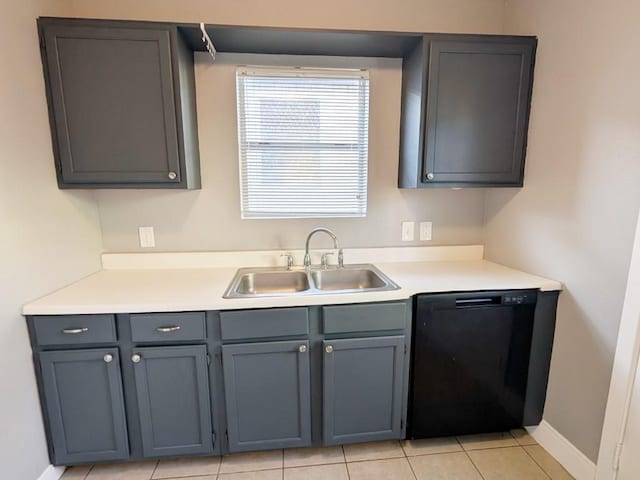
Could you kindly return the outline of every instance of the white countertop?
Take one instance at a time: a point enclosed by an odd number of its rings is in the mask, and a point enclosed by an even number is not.
[[[481,259],[466,259],[462,260],[432,261],[371,262],[400,286],[399,290],[380,292],[286,296],[234,299],[223,299],[222,297],[238,267],[177,268],[122,268],[102,270],[55,292],[25,305],[22,310],[24,315],[122,313],[215,310],[354,303],[406,299],[416,294],[457,291],[527,289],[538,289],[544,291],[562,290],[562,286],[559,282],[532,275]]]

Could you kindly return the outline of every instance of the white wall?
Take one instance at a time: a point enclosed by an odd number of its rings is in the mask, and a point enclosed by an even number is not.
[[[517,34],[539,35],[525,182],[523,190],[493,190],[488,193],[485,232],[486,255],[489,259],[564,282],[566,289],[561,295],[545,417],[548,422],[592,459],[596,461],[633,239],[635,221],[640,203],[640,91],[638,84],[640,65],[638,58],[640,5],[637,1],[511,0],[507,3],[506,32]]]
[[[482,239],[484,193],[480,190],[453,191],[449,190],[409,191],[397,189],[401,67],[398,61],[373,62],[371,77],[369,197],[367,219],[295,220],[240,220],[239,204],[234,72],[234,59],[222,57],[211,67],[205,57],[196,67],[198,110],[203,186],[201,191],[103,191],[98,194],[104,246],[107,251],[138,251],[137,226],[151,225],[156,228],[156,251],[291,248],[301,246],[308,231],[314,226],[323,225],[333,229],[344,246],[401,245],[400,221],[433,221],[433,244],[479,243]],[[178,2],[145,0],[133,2],[120,0],[106,2],[69,0],[73,16],[235,24],[418,31],[500,33],[503,23],[503,4],[501,0],[412,0],[371,2],[366,0],[348,1],[301,2],[292,0],[263,1],[195,0]],[[265,63],[256,57],[248,63]]]
[[[44,435],[25,320],[20,314],[21,304],[99,269],[101,238],[97,208],[91,195],[59,191],[56,185],[35,19],[40,14],[65,14],[59,11],[51,11],[54,2],[31,0],[1,0],[0,10],[0,169],[4,176],[0,192],[0,250],[2,257],[0,268],[0,383],[2,390],[0,397],[0,477],[13,480],[35,480],[49,464]]]

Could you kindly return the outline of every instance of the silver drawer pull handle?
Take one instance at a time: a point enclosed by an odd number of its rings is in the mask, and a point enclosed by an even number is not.
[[[85,327],[80,327],[82,328],[74,328],[64,329],[63,328],[62,333],[67,334],[76,334],[85,333],[89,331],[89,328]]]
[[[182,328],[180,327],[182,326],[176,325],[172,326],[168,326],[158,327],[155,329],[159,332],[166,333],[171,332],[178,331]]]
[[[307,350],[307,346],[303,344],[299,346],[299,352],[301,353],[305,353]]]
[[[105,354],[103,358],[103,359],[105,363],[111,363],[113,360],[113,356],[110,354]]]
[[[325,347],[326,354],[327,353],[332,353],[333,351],[333,346],[329,345]]]
[[[141,360],[141,356],[138,354],[133,354],[131,358],[131,359],[133,363],[139,363]]]

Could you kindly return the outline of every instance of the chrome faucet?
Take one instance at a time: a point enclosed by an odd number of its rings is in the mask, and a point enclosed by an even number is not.
[[[342,249],[338,245],[338,241],[336,235],[328,229],[323,227],[319,227],[312,230],[307,237],[305,245],[305,249],[304,264],[305,268],[309,268],[311,265],[311,261],[309,251],[309,245],[311,238],[314,234],[319,232],[323,232],[329,235],[332,239],[334,244],[334,248],[338,250],[338,267],[344,267],[343,253]],[[324,265],[326,268],[326,256],[324,256]]]

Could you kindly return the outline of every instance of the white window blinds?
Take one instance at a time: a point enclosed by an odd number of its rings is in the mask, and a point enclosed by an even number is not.
[[[237,70],[237,98],[242,218],[362,217],[366,215],[367,192],[369,81],[367,72],[356,71],[310,70],[305,69],[279,70],[242,68]]]

